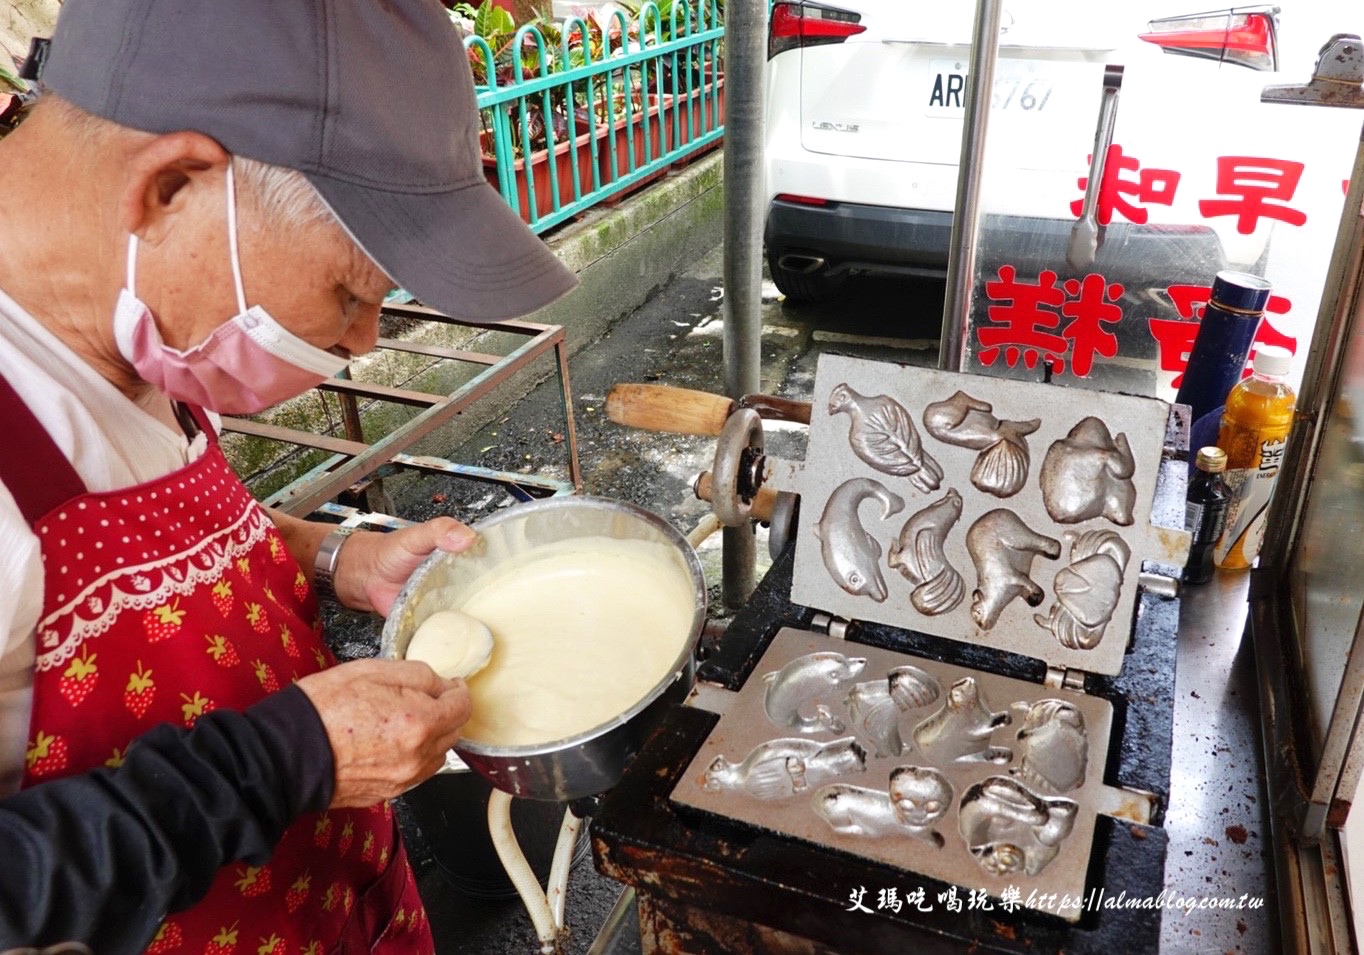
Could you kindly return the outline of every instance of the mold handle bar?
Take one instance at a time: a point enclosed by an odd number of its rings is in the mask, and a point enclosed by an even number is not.
[[[741,408],[752,408],[764,419],[810,424],[811,405],[807,402],[761,394],[746,395],[737,402],[722,396],[700,391],[653,384],[621,383],[612,389],[606,400],[607,417],[615,423],[639,429],[705,436],[719,436],[731,413]]]

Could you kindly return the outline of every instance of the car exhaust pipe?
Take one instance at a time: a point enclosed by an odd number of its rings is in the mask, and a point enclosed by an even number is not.
[[[826,260],[822,257],[804,254],[793,254],[780,255],[777,263],[780,268],[801,274],[810,275],[826,267]]]

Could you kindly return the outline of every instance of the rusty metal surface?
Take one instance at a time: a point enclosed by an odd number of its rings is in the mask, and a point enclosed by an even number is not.
[[[348,422],[348,440],[311,434],[240,418],[224,417],[224,429],[332,452],[334,456],[271,496],[268,503],[293,516],[305,516],[353,486],[402,460],[406,449],[465,410],[534,361],[552,350],[564,400],[566,448],[571,489],[581,489],[581,475],[571,401],[563,327],[516,321],[477,324],[489,330],[527,336],[529,340],[503,357],[407,344],[401,349],[486,367],[449,396],[433,395],[389,386],[350,381],[347,376],[328,380],[318,388],[339,393],[344,403],[359,397],[424,408],[415,417],[374,443],[362,443],[354,422]],[[385,312],[401,316],[464,326],[475,325],[417,306],[385,306]],[[462,473],[459,467],[445,461],[447,473]],[[486,469],[479,479],[502,480]]]
[[[641,952],[645,955],[842,955],[842,951],[759,924],[723,915],[692,906],[681,905],[647,893],[639,896],[637,905]]]
[[[1057,666],[1113,675],[1122,667],[1143,562],[1182,566],[1189,538],[1181,526],[1161,528],[1151,518],[1170,415],[1168,404],[1153,399],[1089,392],[825,355],[818,365],[809,444],[799,486],[803,501],[791,600],[850,619],[879,622],[1036,657]],[[980,491],[979,462],[993,449],[949,443],[930,435],[924,408],[960,393],[987,404],[1004,426],[1039,419],[1024,441],[996,441],[1027,464],[1026,483],[1003,498]],[[1069,610],[1075,598],[1061,594],[1061,575],[1098,564],[1102,573],[1089,572],[1089,600],[1104,587],[1117,588],[1097,637],[1075,639]],[[910,520],[948,502],[960,515],[938,521],[938,541],[918,563],[940,577],[929,583],[894,569],[920,553]],[[924,612],[920,594],[938,587],[954,572],[957,598],[945,612]],[[1053,447],[1078,463],[1064,471],[1050,464]],[[1135,463],[1130,478],[1112,473],[1118,459]],[[1108,544],[1091,545],[1092,535],[1106,535]],[[1083,472],[1090,467],[1099,473],[1091,482]]]
[[[1100,810],[1143,817],[1138,798],[1103,786],[1113,708],[1107,701],[1062,688],[1052,688],[789,629],[778,633],[750,678],[701,747],[671,796],[678,804],[950,882],[1000,897],[1013,886],[1027,898],[1032,892],[1067,895],[1074,903],[1050,909],[1068,921],[1079,918],[1096,814]],[[1020,781],[1029,791],[1076,809],[1060,837],[1059,852],[1044,861],[1040,872],[987,872],[966,841],[972,789],[994,776]],[[826,706],[837,724],[798,741],[799,730],[774,724],[770,705],[785,673],[801,678],[805,659],[831,666],[834,652],[842,659],[866,660],[865,667],[842,685],[830,686],[826,672],[809,674],[828,690],[810,697],[801,709]],[[907,826],[894,818],[865,823],[855,832],[820,814],[821,799],[843,786],[836,795],[872,801],[871,793],[896,792],[895,773],[912,767],[916,797],[922,802],[927,784],[938,807],[924,826]],[[890,712],[890,728],[841,701],[854,684],[863,693],[906,665],[929,677],[936,692],[923,694],[904,712],[889,697],[881,709]],[[1066,779],[1049,770],[1045,752],[1029,746],[1041,738],[1035,726],[1024,739],[1030,708],[1044,701],[1056,701],[1082,714],[1081,728],[1049,749],[1080,762],[1061,767]],[[800,773],[793,782],[787,774],[795,742],[824,745],[823,753],[850,735],[863,749],[863,759],[848,758],[821,775],[820,752],[799,761]],[[986,723],[979,738],[962,739],[963,722],[980,719]],[[971,705],[955,706],[947,700],[970,681]],[[930,739],[942,713],[950,714],[946,739]],[[1030,863],[1053,850],[1026,842]],[[995,818],[989,824],[996,842],[1011,819]],[[1004,758],[999,764],[978,757],[989,749]],[[998,711],[999,725],[990,731],[988,711]],[[1024,841],[1046,822],[1032,819]],[[1054,719],[1042,723],[1042,733],[1055,728]],[[971,754],[956,760],[950,755],[965,751]]]

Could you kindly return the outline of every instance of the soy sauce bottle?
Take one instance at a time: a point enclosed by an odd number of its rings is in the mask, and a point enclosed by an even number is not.
[[[1197,455],[1195,473],[1189,484],[1186,500],[1186,528],[1192,535],[1189,557],[1182,578],[1184,582],[1192,584],[1204,583],[1212,577],[1214,569],[1214,548],[1224,528],[1231,495],[1223,476],[1227,466],[1227,454],[1215,445],[1200,449]]]

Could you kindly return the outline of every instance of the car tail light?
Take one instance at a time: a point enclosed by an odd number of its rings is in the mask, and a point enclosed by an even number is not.
[[[1140,34],[1140,39],[1158,45],[1166,52],[1239,64],[1256,70],[1273,70],[1277,68],[1276,15],[1278,8],[1266,8],[1257,12],[1235,11],[1160,19],[1148,23],[1149,33]]]
[[[849,37],[865,32],[866,27],[860,24],[860,13],[808,3],[779,2],[773,5],[770,17],[768,51],[769,59],[780,53],[793,48],[841,43]]]
[[[824,198],[784,193],[775,196],[775,200],[804,205],[815,206],[824,206],[829,205],[829,200]]]

